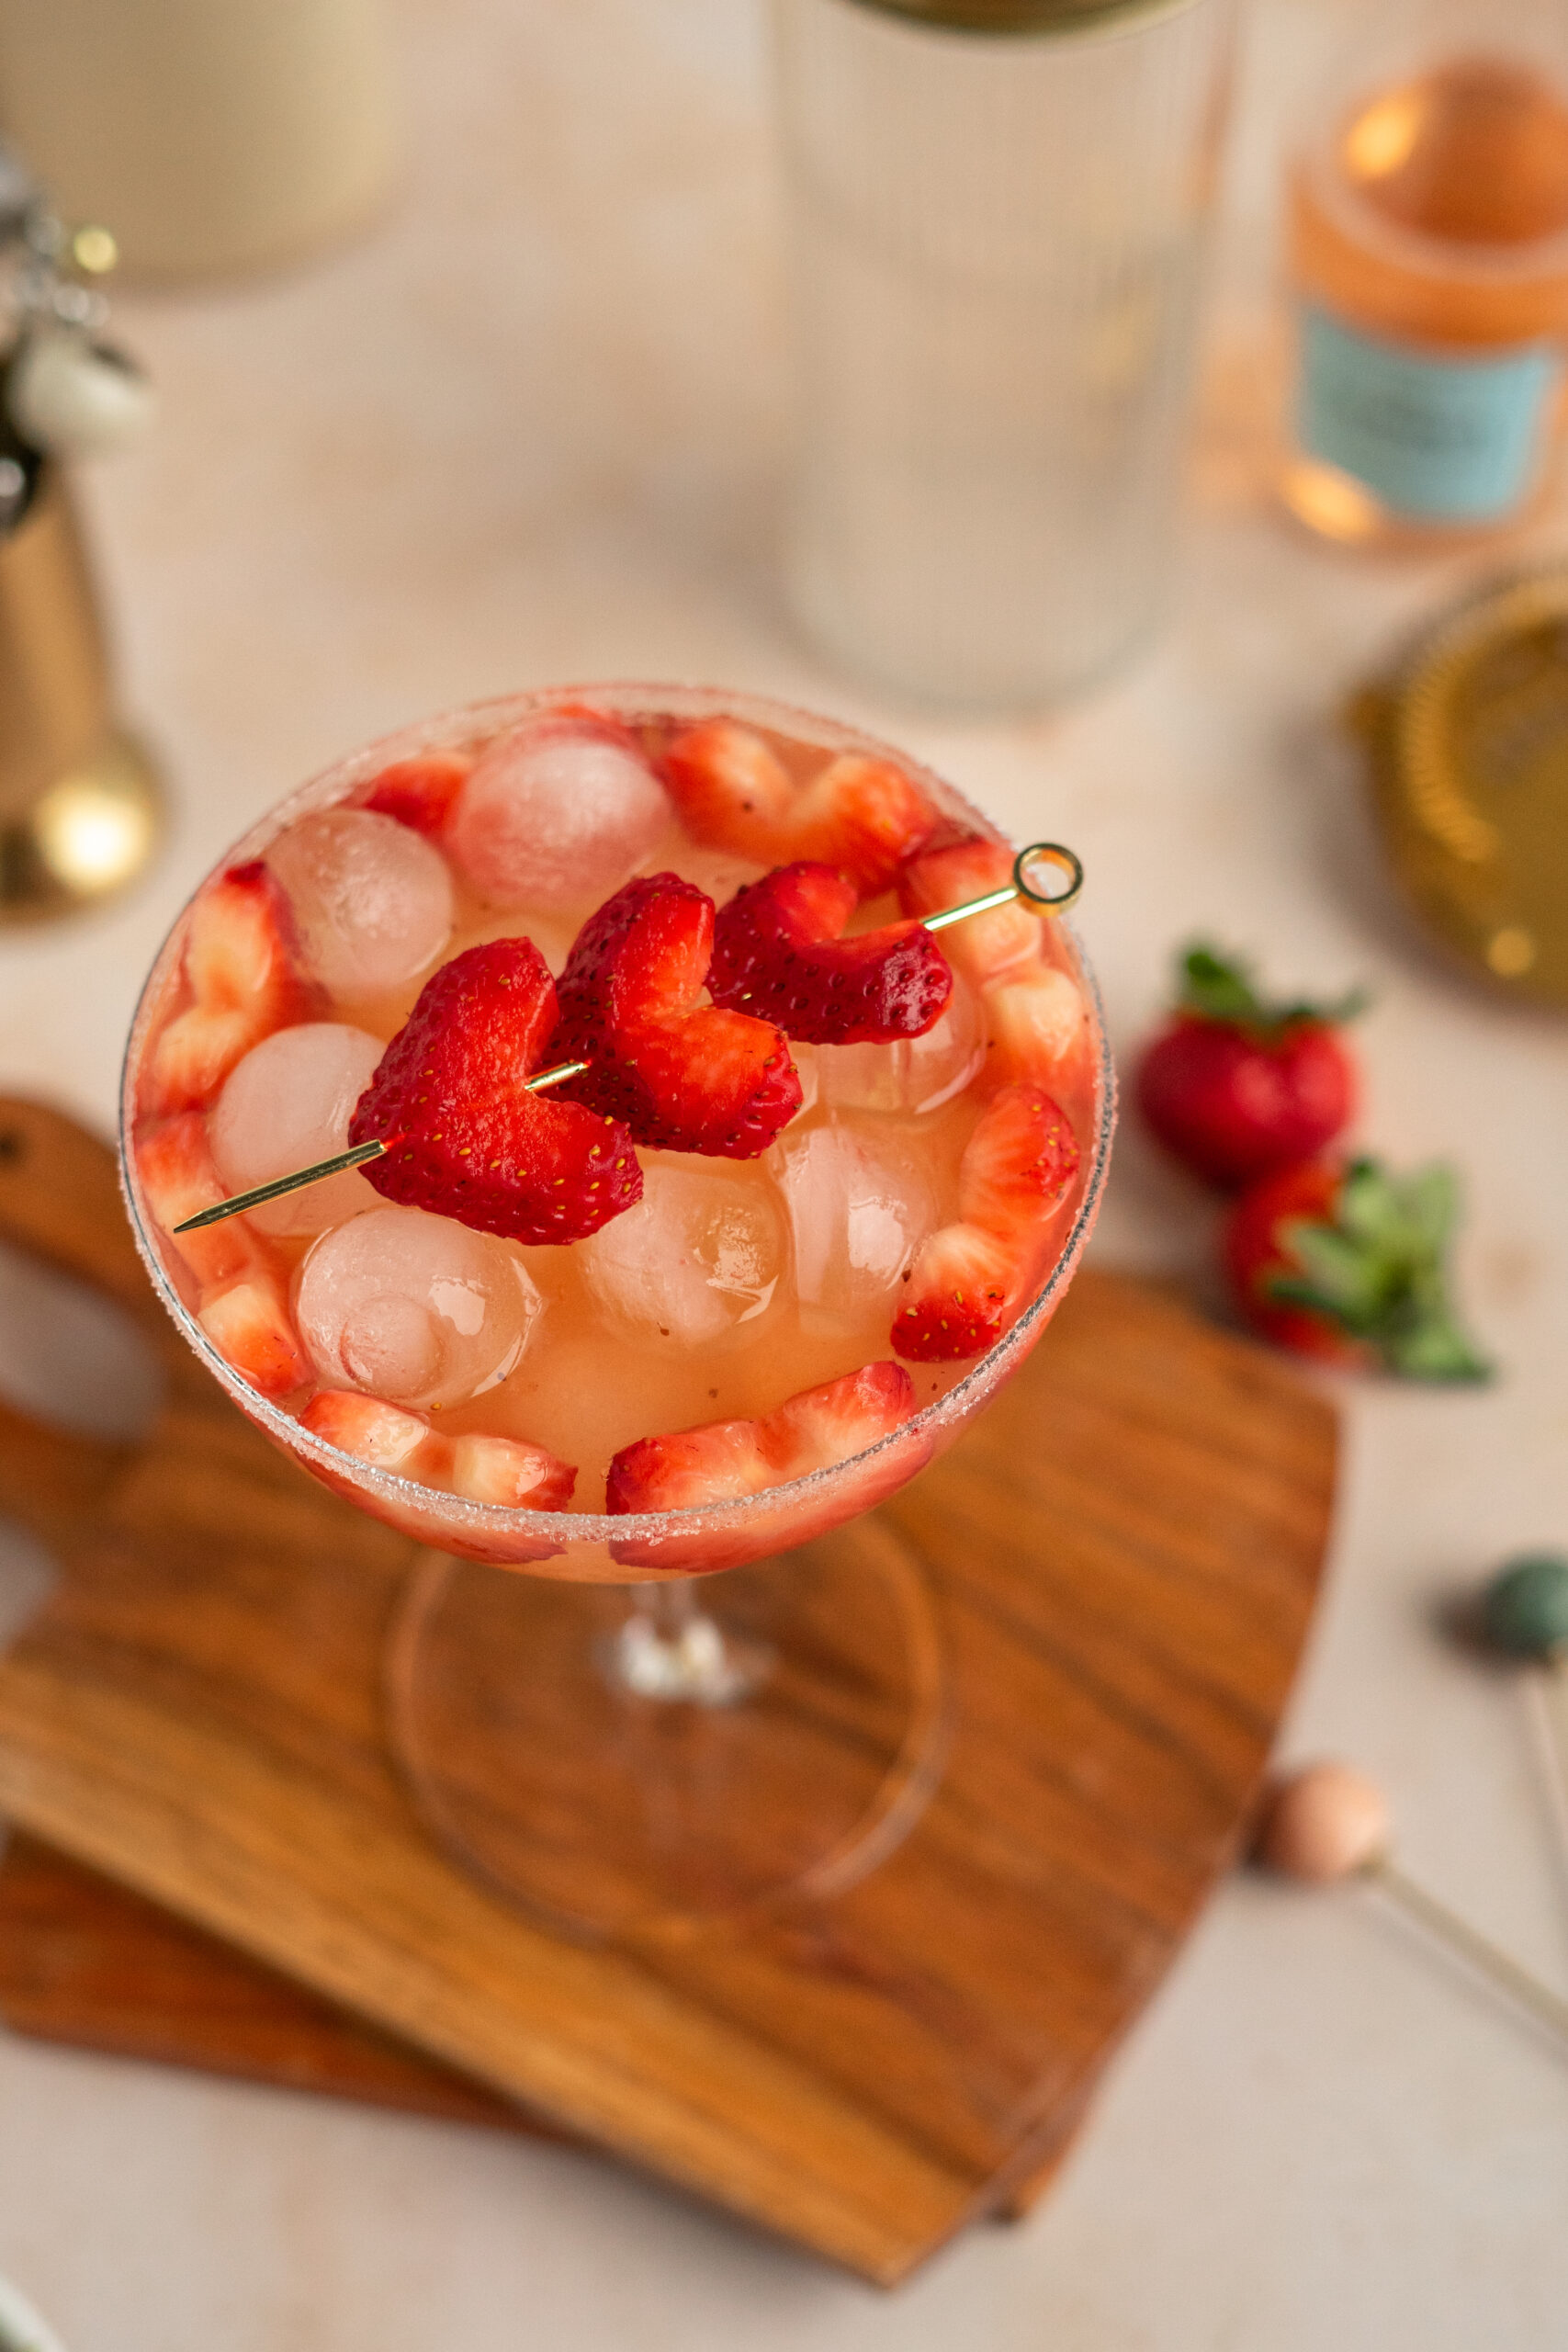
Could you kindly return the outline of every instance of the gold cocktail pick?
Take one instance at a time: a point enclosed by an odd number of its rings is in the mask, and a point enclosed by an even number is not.
[[[1076,853],[1063,844],[1044,841],[1025,846],[1014,858],[1012,881],[974,899],[922,918],[923,927],[933,933],[965,919],[993,910],[1021,899],[1046,913],[1059,917],[1076,905],[1084,887],[1084,868]],[[1041,891],[1027,879],[1029,867],[1043,858],[1057,864],[1066,877],[1066,888],[1055,894]]]
[[[1062,844],[1046,842],[1028,845],[1015,855],[1012,881],[969,901],[922,918],[923,928],[932,933],[1021,899],[1045,914],[1060,916],[1077,903],[1084,884],[1084,868],[1076,853]],[[172,1229],[177,1235],[209,1227],[338,1174],[364,1166],[387,1153],[399,1137],[363,1144],[206,1208]],[[1054,862],[1064,874],[1066,887],[1054,894],[1041,890],[1027,877],[1033,864],[1043,859]],[[575,1061],[558,1066],[525,1081],[527,1091],[541,1091],[587,1069],[588,1062]]]
[[[385,1155],[401,1138],[395,1136],[366,1143],[303,1169],[288,1173],[202,1210],[173,1228],[176,1236],[217,1224],[339,1173],[359,1168]],[[525,1091],[542,1091],[586,1070],[591,1065],[581,1060],[560,1064],[525,1081]]]

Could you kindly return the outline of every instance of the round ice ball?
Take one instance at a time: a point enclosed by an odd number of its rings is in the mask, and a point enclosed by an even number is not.
[[[934,1190],[915,1155],[889,1136],[863,1134],[844,1124],[829,1124],[785,1135],[771,1152],[790,1216],[799,1309],[803,1329],[825,1335],[845,1331],[873,1312],[890,1306],[905,1269],[938,1221]]]
[[[414,1208],[382,1205],[321,1237],[304,1260],[296,1283],[295,1313],[299,1333],[322,1382],[355,1388],[405,1405],[426,1408],[457,1406],[495,1385],[514,1369],[544,1304],[528,1271],[504,1243]]]
[[[598,904],[626,882],[672,823],[673,808],[652,769],[634,745],[610,728],[586,719],[546,718],[529,722],[494,742],[479,758],[458,796],[446,838],[459,869],[478,895],[498,908],[548,910]]]
[[[976,1075],[985,1057],[985,1038],[974,991],[956,972],[948,1005],[933,1026],[921,1036],[887,1042],[819,1046],[817,1065],[823,1100],[832,1109],[869,1111],[880,1114],[917,1115],[932,1112],[953,1098]]]
[[[244,1192],[345,1150],[351,1114],[385,1050],[379,1040],[356,1027],[334,1023],[310,1023],[276,1032],[244,1056],[225,1082],[210,1116],[209,1137],[219,1172],[229,1193]],[[358,1171],[348,1171],[248,1212],[248,1222],[264,1232],[281,1235],[318,1233],[373,1206],[378,1196]]]
[[[282,833],[267,851],[267,861],[289,899],[305,967],[337,997],[367,996],[400,986],[423,971],[446,948],[454,922],[452,876],[441,853],[419,834],[394,819],[364,809],[339,808],[303,819]]]
[[[755,1323],[772,1303],[784,1265],[787,1237],[776,1192],[763,1170],[653,1160],[645,1161],[643,1198],[572,1251],[592,1296],[606,1317],[626,1334],[694,1346],[710,1346]]]

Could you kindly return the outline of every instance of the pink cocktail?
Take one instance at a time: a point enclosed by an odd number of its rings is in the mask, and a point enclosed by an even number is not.
[[[929,1463],[1024,1358],[1049,1321],[1091,1228],[1109,1155],[1113,1089],[1091,980],[1066,927],[1013,903],[931,936],[913,922],[1005,882],[1013,854],[994,828],[936,775],[847,728],[742,695],[626,684],[514,696],[427,721],[341,762],[256,826],[195,896],[152,967],[127,1051],[121,1126],[131,1219],[155,1283],[187,1338],[242,1409],[311,1475],[426,1546],[389,1658],[395,1737],[425,1811],[490,1878],[577,1928],[721,1910],[882,1850],[935,1769],[941,1663],[920,1572],[885,1532],[824,1543]],[[769,1763],[762,1692],[808,1629],[816,1672],[888,1677],[881,1755],[793,1757],[800,1815],[745,1855],[706,1818],[716,1770],[730,1811]],[[371,1136],[385,1159],[197,1233],[174,1234],[186,1216]],[[683,1799],[666,1788],[657,1858],[636,1821],[649,1770],[669,1776],[671,1708],[701,1747]],[[584,1072],[519,1104],[522,1079],[570,1057]],[[565,1585],[636,1585],[629,1622]],[[826,1623],[855,1625],[856,1657],[823,1664]],[[689,1579],[728,1568],[710,1613]]]

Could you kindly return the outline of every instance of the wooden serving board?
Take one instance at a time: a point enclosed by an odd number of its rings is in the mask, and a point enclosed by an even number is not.
[[[26,1835],[15,1833],[0,1856],[0,2024],[33,2038],[232,2077],[584,2147],[579,2138],[333,2004],[114,1881]],[[1032,2208],[1057,2168],[1055,2154],[995,2210],[998,2220],[1015,2220]]]
[[[0,1235],[101,1284],[141,1321],[168,1368],[168,1398],[149,1444],[135,1453],[66,1438],[0,1410],[0,1503],[51,1541],[65,1572],[56,1593],[0,1662],[0,1810],[22,1827],[493,2093],[886,2284],[897,2281],[967,2220],[1015,2201],[1063,2147],[1100,2075],[1235,1850],[1307,1629],[1331,1509],[1336,1434],[1331,1408],[1264,1352],[1208,1327],[1153,1287],[1082,1273],[1040,1351],[954,1450],[884,1510],[934,1568],[945,1619],[956,1728],[944,1781],[908,1842],[856,1887],[675,1945],[652,1939],[593,1951],[560,1942],[493,1900],[430,1844],[383,1751],[378,1706],[381,1646],[412,1547],[320,1489],[234,1413],[165,1320],[133,1255],[104,1148],[38,1105],[0,1102]]]

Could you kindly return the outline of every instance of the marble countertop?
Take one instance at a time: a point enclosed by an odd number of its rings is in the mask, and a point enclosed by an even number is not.
[[[122,297],[118,317],[164,390],[158,435],[84,486],[118,634],[125,700],[167,763],[177,814],[164,862],[127,903],[73,927],[0,941],[0,1085],[39,1091],[107,1125],[125,1023],[157,941],[197,875],[280,790],[346,745],[429,708],[532,681],[622,675],[714,677],[839,710],[910,744],[1015,829],[1072,839],[1095,878],[1082,922],[1123,1046],[1154,1015],[1176,940],[1196,927],[1262,950],[1282,984],[1368,983],[1366,1136],[1398,1161],[1454,1158],[1471,1203],[1461,1272],[1470,1315],[1504,1374],[1479,1395],[1363,1387],[1346,1394],[1347,1467],[1330,1580],[1286,1747],[1356,1758],[1389,1785],[1409,1867],[1558,1984],[1568,1983],[1568,1872],[1552,1845],[1518,1684],[1457,1656],[1436,1629],[1440,1601],[1522,1544],[1568,1540],[1567,1025],[1491,1000],[1429,955],[1388,892],[1334,711],[1348,686],[1471,568],[1354,560],[1292,536],[1269,502],[1268,266],[1280,103],[1341,0],[1266,0],[1251,28],[1180,603],[1158,648],[1089,702],[1041,720],[977,726],[894,705],[818,664],[784,623],[769,553],[781,411],[760,14],[731,0],[400,0],[393,14],[411,92],[410,169],[392,211],[355,245],[284,277],[211,293]],[[1054,2195],[1025,2224],[975,2231],[889,2301],[609,2164],[469,2132],[0,2040],[0,2265],[81,2352],[412,2352],[417,2347],[899,2352],[1539,2352],[1568,2328],[1568,2064],[1356,1892],[1312,1898],[1244,1880],[1224,1887],[1127,2049]],[[1208,1212],[1128,1127],[1098,1247],[1107,1261],[1183,1272],[1204,1263]],[[1529,547],[1562,544],[1560,511]]]

